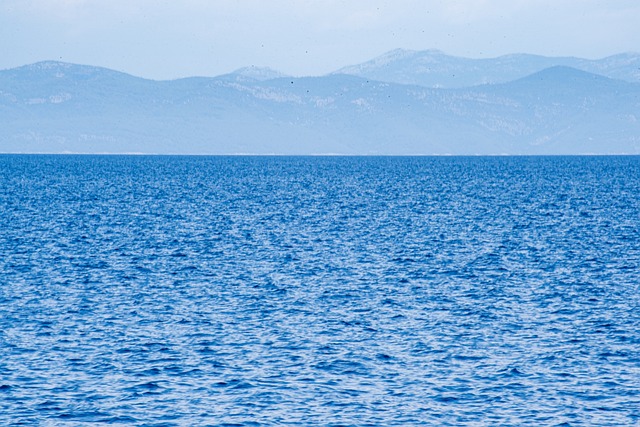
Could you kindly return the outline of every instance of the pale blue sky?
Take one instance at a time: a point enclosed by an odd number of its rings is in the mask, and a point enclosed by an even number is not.
[[[248,65],[267,66],[295,75],[317,75],[327,73],[343,66],[365,61],[394,48],[423,49],[437,48],[453,55],[473,57],[491,57],[509,53],[521,52],[557,56],[574,56],[598,58],[621,52],[640,51],[640,0],[391,0],[175,0],[0,0],[0,68],[4,69],[48,59],[108,67],[147,78],[166,79],[195,75],[214,76]]]

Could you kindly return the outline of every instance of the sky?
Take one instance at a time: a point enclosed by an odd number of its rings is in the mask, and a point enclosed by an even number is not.
[[[53,60],[106,67],[143,77],[161,80],[192,76],[217,76],[245,66],[266,66],[294,76],[323,75],[345,66],[363,62],[396,48],[417,50],[438,49],[452,55],[479,58],[493,57],[511,53],[529,53],[553,56],[574,56],[595,59],[618,53],[640,51],[640,0],[290,0],[0,0],[0,70],[46,60]]]

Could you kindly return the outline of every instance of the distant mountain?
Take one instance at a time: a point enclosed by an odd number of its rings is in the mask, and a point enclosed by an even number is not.
[[[269,80],[278,78],[287,77],[287,75],[280,72],[267,67],[248,66],[250,67],[244,67],[234,71],[228,76],[233,76],[239,79],[251,79],[261,81]]]
[[[198,77],[166,81],[152,81],[101,68],[48,61],[0,72],[0,152],[162,153],[207,154],[519,154],[640,153],[640,84],[616,80],[568,67],[552,67],[503,84],[482,85],[457,89],[440,89],[384,82],[343,74],[301,78],[286,77],[268,78],[260,71],[256,77],[242,71],[214,78]]]
[[[337,71],[338,74],[347,74],[380,81],[444,88],[458,88],[484,84],[505,83],[534,73],[553,66],[566,66],[616,79],[640,83],[640,53],[625,53],[598,60],[592,60],[570,57],[550,57],[522,54],[515,54],[486,59],[474,59],[451,56],[437,50],[416,51],[397,49],[361,64],[345,67]]]

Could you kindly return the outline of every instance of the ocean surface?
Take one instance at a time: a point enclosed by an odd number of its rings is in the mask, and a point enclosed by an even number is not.
[[[144,426],[640,426],[640,157],[213,157],[0,155],[0,426],[60,426],[111,425]]]

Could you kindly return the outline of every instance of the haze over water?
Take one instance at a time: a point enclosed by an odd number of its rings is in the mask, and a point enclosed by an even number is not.
[[[640,158],[634,157],[267,157],[37,156],[4,155],[0,157],[0,417],[1,425],[55,425],[212,426],[299,425],[303,426],[512,425],[616,426],[640,424]]]

